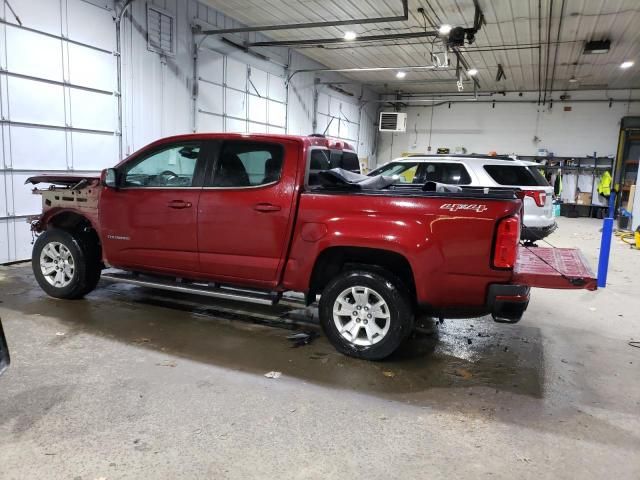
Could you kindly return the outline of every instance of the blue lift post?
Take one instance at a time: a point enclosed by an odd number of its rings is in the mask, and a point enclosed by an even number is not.
[[[614,215],[616,194],[613,190],[609,198],[609,205],[607,218],[604,219],[603,224],[599,260],[598,264],[597,283],[598,288],[605,288],[606,284],[611,246],[611,242],[613,234]]]

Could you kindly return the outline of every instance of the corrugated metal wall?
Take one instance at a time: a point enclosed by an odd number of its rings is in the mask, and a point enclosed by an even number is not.
[[[0,92],[3,156],[0,174],[0,263],[29,258],[32,238],[25,218],[40,211],[40,197],[31,195],[23,180],[37,171],[96,171],[115,164],[119,159],[120,135],[124,157],[159,137],[204,130],[263,131],[309,134],[322,128],[315,101],[318,90],[314,78],[340,80],[341,76],[309,73],[296,75],[283,93],[285,77],[296,69],[324,67],[289,49],[262,49],[270,62],[245,53],[211,37],[201,42],[198,50],[198,61],[194,61],[194,40],[200,42],[203,38],[192,35],[192,25],[227,27],[239,26],[238,22],[194,0],[134,0],[122,23],[121,41],[122,75],[122,117],[118,118],[116,31],[113,0],[21,0],[13,5],[24,26],[20,27],[3,2],[0,8]],[[376,96],[357,87],[358,97],[343,96],[332,91],[334,110],[326,110],[324,116],[349,111],[349,129],[339,128],[334,134],[357,141],[359,155],[371,156],[374,142],[375,103],[363,103]],[[147,10],[155,8],[154,17],[174,26],[174,36],[166,40],[172,51],[165,56],[149,49],[147,39]],[[235,39],[264,40],[263,34],[251,33]]]

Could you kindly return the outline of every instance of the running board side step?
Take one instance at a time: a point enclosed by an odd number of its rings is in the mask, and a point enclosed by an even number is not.
[[[132,273],[107,271],[102,273],[101,279],[112,282],[123,283],[152,288],[183,293],[192,294],[227,300],[247,302],[263,305],[273,305],[277,304],[281,297],[281,293],[245,289],[226,286],[196,282],[190,282],[175,280],[170,277],[158,277],[147,275]]]

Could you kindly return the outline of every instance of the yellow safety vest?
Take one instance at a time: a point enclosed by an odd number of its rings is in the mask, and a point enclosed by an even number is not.
[[[611,192],[612,177],[609,171],[605,171],[600,178],[600,180],[597,189],[598,193],[606,197],[610,196]]]

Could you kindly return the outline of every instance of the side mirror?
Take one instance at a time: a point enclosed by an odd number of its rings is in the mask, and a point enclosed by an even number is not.
[[[109,168],[105,170],[104,177],[104,185],[111,188],[117,188],[117,173],[115,169],[113,168]]]
[[[10,363],[10,359],[8,347],[6,341],[2,327],[2,324],[0,320],[0,376],[6,369]]]

